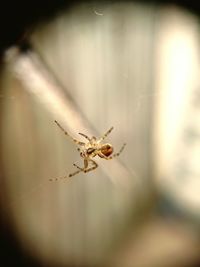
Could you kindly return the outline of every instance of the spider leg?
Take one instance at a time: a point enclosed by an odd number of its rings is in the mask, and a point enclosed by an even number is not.
[[[57,178],[48,179],[50,180],[48,181],[54,182],[60,180],[62,180],[68,178],[68,175],[63,177]]]
[[[81,142],[75,139],[65,131],[65,130],[55,119],[55,122],[60,129],[64,132],[64,134],[70,137],[74,143],[78,144],[77,145],[83,146],[86,144],[83,142]]]
[[[76,167],[77,167],[78,170],[76,172],[69,174],[69,177],[71,177],[83,171],[84,169],[79,167],[79,166],[74,163],[73,165]]]
[[[74,163],[73,165],[76,167],[77,167],[78,170],[76,172],[72,173],[67,176],[66,176],[59,178],[49,179],[49,181],[56,181],[68,178],[74,176],[79,173],[82,172],[86,173],[95,169],[99,166],[98,165],[94,160],[88,159],[84,159],[84,168],[79,167],[79,166]],[[93,165],[93,167],[87,169],[88,165],[88,161],[92,161],[91,162]]]
[[[82,171],[85,173],[86,173],[95,169],[99,166],[98,165],[94,160],[88,159],[84,159],[84,168],[80,168],[79,166],[74,163],[73,165],[76,167],[77,167],[78,171],[74,172],[76,173],[71,174],[71,175],[70,177]],[[87,169],[88,165],[88,161],[90,161],[93,165],[94,166]]]
[[[77,170],[76,172],[69,174],[68,178],[69,177],[71,177],[81,172],[82,170],[83,172],[82,168],[81,170]]]
[[[102,155],[104,154],[100,152],[101,156],[102,157],[107,160],[110,160],[114,158],[119,156],[122,152],[123,151],[125,146],[126,146],[126,144],[125,142],[121,148],[118,153],[116,153],[109,157],[107,157],[104,155]]]
[[[79,170],[71,174],[69,174],[69,177],[71,177],[83,171],[83,173],[86,168],[87,170],[88,164],[88,160],[86,159],[84,159],[84,168],[79,167],[79,166],[74,163],[73,165]]]
[[[90,159],[89,160],[93,165],[94,166],[87,169],[82,170],[85,172],[83,173],[86,173],[96,169],[98,166],[98,165],[94,160]]]
[[[51,181],[56,181],[68,178],[73,176],[81,172],[82,171],[84,171],[84,168],[80,168],[79,166],[74,163],[73,165],[77,167],[78,170],[75,172],[66,176],[58,178],[50,179],[48,180]]]
[[[83,171],[85,169],[80,167],[74,163],[73,165],[78,169],[81,171]]]
[[[90,140],[90,138],[86,135],[82,133],[78,133],[87,139],[89,142]]]
[[[113,129],[115,127],[111,127],[98,141],[99,143],[103,141],[110,133]]]
[[[68,178],[74,176],[79,173],[85,170],[85,168],[87,168],[88,164],[88,161],[87,160],[84,160],[84,165],[87,167],[84,168],[80,168],[79,166],[74,163],[73,165],[76,167],[77,167],[78,170],[75,172],[63,177],[59,178],[49,179],[49,181],[56,181]],[[87,165],[86,166],[86,161],[87,161]]]

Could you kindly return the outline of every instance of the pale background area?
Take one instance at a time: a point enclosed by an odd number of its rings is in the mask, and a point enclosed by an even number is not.
[[[191,100],[194,94],[199,93],[198,85],[199,51],[199,25],[197,19],[185,11],[173,7],[161,8],[136,4],[116,4],[114,5],[84,5],[60,14],[53,20],[45,24],[38,25],[29,38],[34,49],[22,55],[15,46],[5,53],[5,69],[2,75],[1,114],[1,147],[3,176],[1,180],[3,215],[15,230],[20,244],[25,252],[35,257],[45,266],[132,266],[136,267],[155,266],[178,266],[183,262],[189,263],[199,257],[199,242],[195,231],[186,221],[173,218],[164,219],[155,212],[158,203],[162,201],[162,195],[192,218],[198,219],[200,206],[199,157],[198,128],[200,127],[198,105],[193,106]],[[75,145],[60,130],[53,122],[56,118],[70,134],[83,140],[77,133],[82,132],[89,135],[100,136],[113,125],[114,129],[107,139],[113,145],[116,152],[125,141],[127,146],[119,158],[109,161],[98,159],[99,168],[87,174],[80,174],[64,181],[50,182],[50,178],[63,177],[76,170],[72,163],[82,164]],[[189,124],[196,138],[192,150],[183,137]],[[185,169],[180,167],[183,157]],[[193,170],[187,169],[192,165]]]

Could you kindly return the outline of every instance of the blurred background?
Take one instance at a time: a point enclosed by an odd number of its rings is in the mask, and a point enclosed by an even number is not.
[[[41,1],[24,4],[20,2],[13,4],[7,3],[1,11],[1,36],[0,51],[1,55],[0,98],[0,224],[1,266],[61,267],[66,266],[88,267],[92,266],[111,267],[159,267],[200,266],[200,239],[199,235],[200,223],[200,141],[199,32],[199,12],[198,5],[176,1],[75,1]],[[99,166],[95,171],[86,174],[81,173],[70,179],[60,179],[75,171],[73,163],[82,166],[82,161],[74,143],[55,125],[54,120],[59,121],[69,134],[78,139],[85,141],[77,133],[82,132],[90,136],[100,137],[113,125],[114,129],[107,139],[117,153],[124,142],[128,144],[119,158],[108,161],[97,159]],[[55,178],[59,179],[55,182],[50,182]]]

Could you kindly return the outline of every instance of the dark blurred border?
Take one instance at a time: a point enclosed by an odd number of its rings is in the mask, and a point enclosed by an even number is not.
[[[111,3],[118,2],[124,2],[126,1],[104,1],[83,1],[78,0],[74,1],[66,0],[44,0],[16,1],[7,1],[3,0],[5,1],[1,1],[0,12],[0,54],[8,47],[16,43],[23,43],[22,41],[24,40],[28,32],[38,23],[49,19],[56,15],[60,11],[69,9],[75,5],[81,3],[86,3],[94,5],[101,2]],[[200,14],[200,4],[196,1],[183,1],[179,0],[171,1],[164,0],[150,1],[144,0],[130,1],[130,0],[126,2],[135,2],[151,3],[157,5],[173,4],[181,6],[198,15]]]
[[[1,1],[0,8],[0,51],[1,55],[4,50],[14,44],[22,45],[26,37],[35,25],[42,22],[50,19],[60,12],[65,9],[69,9],[73,6],[82,1],[57,0],[33,0],[25,1],[19,0],[21,1],[15,0],[17,1]]]
[[[0,59],[6,49],[15,44],[19,45],[22,50],[27,48],[26,38],[33,28],[41,22],[49,20],[64,10],[69,10],[76,5],[84,2],[93,5],[96,3],[104,2],[105,3],[125,2],[126,1],[85,1],[53,0],[45,0],[9,1],[3,0],[0,5]],[[11,266],[19,266],[40,267],[39,263],[32,259],[23,252],[16,240],[15,234],[13,233],[11,229],[0,215],[0,259],[1,257],[0,266],[4,267]],[[151,3],[157,6],[169,4],[176,5],[182,7],[199,16],[200,14],[200,4],[196,1],[179,1],[181,0],[171,1],[164,0],[162,1],[149,1],[145,0],[139,1],[129,1],[128,2]]]

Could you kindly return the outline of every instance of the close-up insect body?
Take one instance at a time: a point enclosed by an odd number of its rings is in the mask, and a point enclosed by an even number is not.
[[[98,156],[106,160],[110,160],[120,155],[124,148],[126,144],[124,143],[118,153],[113,154],[114,149],[112,145],[108,143],[102,143],[102,142],[110,133],[113,129],[113,127],[110,128],[103,136],[98,139],[94,136],[90,138],[86,135],[82,133],[78,133],[82,136],[87,140],[86,142],[82,142],[76,139],[75,139],[67,133],[63,127],[55,120],[55,122],[57,125],[64,133],[66,135],[78,146],[78,149],[77,149],[80,153],[81,158],[83,158],[84,163],[84,167],[79,167],[76,163],[72,164],[78,169],[76,171],[63,178],[71,177],[81,172],[87,173],[88,172],[95,170],[98,166],[98,164],[92,159],[96,156]],[[57,180],[59,179],[57,178],[55,179],[50,179],[50,181]]]

